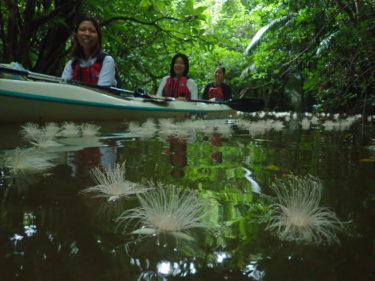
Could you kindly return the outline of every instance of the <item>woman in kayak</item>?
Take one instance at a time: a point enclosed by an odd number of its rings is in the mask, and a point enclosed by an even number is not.
[[[98,23],[93,17],[83,17],[78,23],[75,29],[75,33],[72,52],[72,59],[66,63],[62,76],[62,80],[72,80],[105,86],[117,86],[117,82],[115,77],[116,73],[116,68],[114,60],[111,56],[102,51],[102,34]]]
[[[212,101],[222,101],[231,99],[232,95],[231,93],[231,89],[230,85],[224,82],[225,78],[225,68],[222,66],[217,66],[214,72],[214,77],[215,81],[208,83],[205,87],[203,95],[203,99],[206,99]]]
[[[188,58],[185,54],[177,53],[172,59],[170,70],[170,75],[164,77],[161,81],[159,87],[157,91],[157,96],[168,97],[172,97],[178,99],[197,99],[198,95],[198,90],[195,81],[188,77],[189,67],[189,62]]]

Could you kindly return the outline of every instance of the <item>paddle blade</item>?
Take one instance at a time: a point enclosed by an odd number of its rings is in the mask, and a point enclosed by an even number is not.
[[[265,104],[264,100],[255,98],[249,98],[247,99],[235,99],[228,102],[228,106],[229,106],[235,110],[245,112],[253,112],[261,110],[264,106]]]

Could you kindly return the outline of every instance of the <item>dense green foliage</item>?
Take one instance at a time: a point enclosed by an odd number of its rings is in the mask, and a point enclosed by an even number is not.
[[[186,53],[191,59],[190,76],[197,81],[200,91],[211,78],[215,64],[222,63],[227,67],[227,80],[233,85],[235,96],[259,96],[266,99],[268,109],[278,109],[346,111],[367,113],[375,107],[375,48],[375,3],[369,0],[302,0],[298,1],[292,0],[139,0],[135,1],[119,0],[108,1],[96,0],[5,0],[0,2],[0,62],[18,61],[31,70],[50,74],[59,75],[69,55],[74,26],[80,14],[91,14],[99,19],[103,27],[106,50],[114,56],[122,74],[123,87],[131,89],[142,87],[154,92],[161,78],[168,73],[172,56],[178,51]]]

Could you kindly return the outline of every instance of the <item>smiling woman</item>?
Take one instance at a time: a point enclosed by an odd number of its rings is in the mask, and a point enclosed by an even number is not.
[[[157,96],[167,97],[171,97],[179,99],[186,99],[188,100],[193,99],[197,99],[198,95],[197,85],[194,80],[193,80],[188,77],[189,69],[189,62],[188,58],[185,54],[177,53],[172,59],[170,71],[170,75],[164,77],[161,81],[157,92]]]
[[[73,80],[105,86],[116,86],[117,82],[115,76],[116,72],[114,59],[110,56],[102,51],[102,34],[98,23],[95,18],[87,17],[83,17],[78,23],[75,29],[75,33],[72,54],[72,59],[67,62],[62,75],[62,79],[67,80]]]
[[[232,95],[231,90],[231,86],[228,84],[224,82],[225,78],[225,67],[220,65],[215,68],[214,75],[214,77],[215,81],[213,82],[208,83],[205,87],[203,94],[203,99],[207,99],[211,101],[220,101],[227,100],[231,99]]]
[[[93,22],[88,20],[85,20],[80,23],[76,32],[76,38],[83,50],[85,59],[91,58],[90,57],[92,52],[99,48],[100,46],[98,43],[98,29],[94,26],[97,25]]]

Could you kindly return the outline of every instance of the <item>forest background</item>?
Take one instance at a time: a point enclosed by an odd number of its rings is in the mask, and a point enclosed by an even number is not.
[[[162,77],[168,74],[172,56],[179,51],[190,57],[190,77],[197,82],[201,94],[206,83],[213,80],[213,72],[216,64],[223,64],[227,70],[227,81],[232,85],[235,97],[262,97],[266,102],[266,108],[273,110],[321,111],[374,114],[375,103],[375,1],[369,0],[167,0],[0,0],[0,62],[7,63],[14,61],[33,71],[59,76],[70,54],[75,24],[81,15],[88,14],[97,17],[103,28],[105,50],[113,56],[120,70],[123,88],[130,89],[143,88],[154,94]]]

